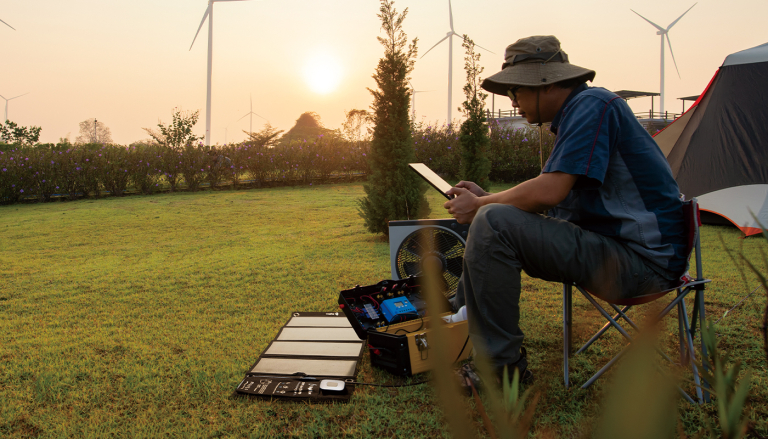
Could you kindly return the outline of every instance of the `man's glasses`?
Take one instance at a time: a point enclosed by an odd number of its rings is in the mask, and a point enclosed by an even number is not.
[[[516,93],[523,87],[521,86],[515,86],[507,91],[508,96],[514,101],[517,101]]]

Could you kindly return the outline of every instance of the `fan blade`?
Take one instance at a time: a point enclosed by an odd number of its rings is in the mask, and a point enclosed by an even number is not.
[[[456,244],[451,247],[448,251],[444,252],[444,256],[447,258],[463,258],[465,248],[464,247],[460,242],[457,242]]]
[[[421,272],[420,267],[418,262],[408,262],[398,265],[398,274],[401,278],[405,278],[411,275],[419,275]],[[399,270],[402,266],[402,272]]]
[[[452,12],[451,1],[449,0],[449,19],[450,27],[451,31],[454,31],[453,23]]]
[[[191,47],[192,48],[197,37],[205,21],[208,17],[210,13],[210,10],[212,6],[210,3],[206,10],[194,38],[189,50],[191,51]]]
[[[666,37],[667,41],[670,52],[673,59],[673,62],[676,68],[677,74],[678,72],[678,77],[681,78],[679,71],[674,55],[671,44],[671,41],[669,37],[669,35],[667,32]]]
[[[409,261],[419,261],[421,258],[421,254],[414,250],[410,249],[406,247],[402,247],[400,251],[398,252],[397,257],[398,260],[402,259],[406,259]]]
[[[463,271],[463,258],[451,258],[446,261],[447,271],[456,276],[456,277],[460,277]]]
[[[452,35],[449,35],[451,34],[447,35],[439,41],[426,52],[422,55],[421,59],[422,58],[433,49],[439,45],[440,43],[444,41]]]
[[[655,27],[661,32],[665,32],[665,29],[658,25],[652,22],[635,11],[631,9],[629,9],[633,12]]]
[[[696,3],[687,10],[679,17],[670,24],[666,29],[666,31],[669,31],[671,28],[673,26],[689,11],[698,3]]]

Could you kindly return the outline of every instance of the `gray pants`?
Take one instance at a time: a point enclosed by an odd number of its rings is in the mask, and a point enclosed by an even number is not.
[[[471,224],[464,256],[463,274],[458,285],[457,300],[459,306],[466,304],[471,338],[475,346],[490,357],[496,368],[518,361],[524,336],[519,327],[519,301],[521,289],[521,269],[531,276],[554,282],[575,282],[597,296],[607,300],[634,297],[657,292],[668,287],[674,275],[664,277],[647,266],[643,258],[616,240],[583,229],[569,222],[526,212],[510,205],[493,204],[482,207]]]

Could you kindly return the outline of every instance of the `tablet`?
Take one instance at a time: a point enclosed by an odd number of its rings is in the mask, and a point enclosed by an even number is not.
[[[453,187],[424,164],[422,163],[409,163],[409,167],[423,178],[449,200],[454,197],[445,193]]]

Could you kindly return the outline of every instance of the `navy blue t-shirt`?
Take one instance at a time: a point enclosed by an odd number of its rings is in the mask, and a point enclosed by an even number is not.
[[[551,129],[557,136],[553,150],[543,170],[544,173],[557,171],[580,176],[571,192],[551,213],[555,217],[569,221],[583,228],[620,241],[658,267],[675,275],[681,274],[687,266],[685,250],[684,220],[678,186],[672,175],[668,162],[654,140],[640,124],[624,100],[608,90],[583,86],[575,90],[568,98],[553,121]]]

